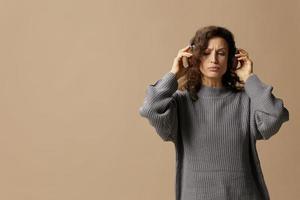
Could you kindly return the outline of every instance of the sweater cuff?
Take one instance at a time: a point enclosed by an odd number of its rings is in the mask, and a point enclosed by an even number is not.
[[[178,82],[176,78],[176,75],[175,74],[171,72],[167,72],[160,80],[156,81],[156,83],[150,85],[153,86],[160,88],[167,88],[173,92],[175,92],[178,88]]]
[[[252,74],[246,79],[244,87],[246,92],[250,98],[255,98],[260,96],[265,93],[266,89],[271,86],[269,86],[263,83],[256,74]]]

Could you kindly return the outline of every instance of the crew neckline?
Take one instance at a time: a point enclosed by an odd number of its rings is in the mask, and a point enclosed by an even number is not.
[[[203,85],[202,85],[198,92],[199,97],[210,98],[222,98],[226,96],[227,96],[233,92],[228,88],[226,87],[214,87]]]

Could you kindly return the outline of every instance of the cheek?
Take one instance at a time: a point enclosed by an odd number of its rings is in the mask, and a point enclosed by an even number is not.
[[[208,66],[208,62],[209,64],[208,59],[206,59],[202,58],[200,64],[200,68],[203,69],[207,68]]]
[[[228,59],[223,57],[223,59],[222,57],[219,61],[220,66],[221,65],[223,71],[226,71],[227,69],[228,63]]]
[[[222,62],[227,65],[228,59],[227,57],[226,57],[222,59]]]
[[[199,66],[200,71],[202,71],[202,72],[206,70],[207,68],[205,63],[201,62]]]

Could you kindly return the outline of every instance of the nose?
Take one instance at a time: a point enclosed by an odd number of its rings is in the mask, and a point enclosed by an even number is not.
[[[216,63],[217,61],[217,53],[216,52],[212,52],[211,54],[211,58],[210,59],[212,63]]]

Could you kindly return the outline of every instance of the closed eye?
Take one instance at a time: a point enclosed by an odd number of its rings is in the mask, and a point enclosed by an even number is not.
[[[224,56],[226,54],[223,52],[218,52],[218,54]],[[211,53],[209,52],[204,52],[203,55],[209,55]]]

